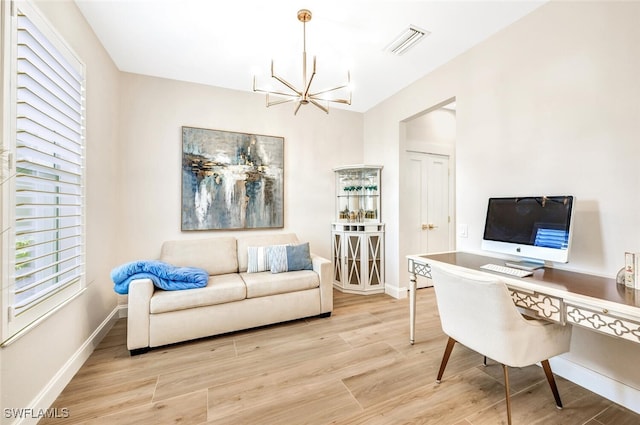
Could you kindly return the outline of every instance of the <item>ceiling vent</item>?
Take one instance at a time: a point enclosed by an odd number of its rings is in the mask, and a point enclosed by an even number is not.
[[[384,49],[396,55],[401,55],[407,52],[410,48],[414,46],[426,36],[430,34],[430,32],[411,25],[406,29],[393,41]]]

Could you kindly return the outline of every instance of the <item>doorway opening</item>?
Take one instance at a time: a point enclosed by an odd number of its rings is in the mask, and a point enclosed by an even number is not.
[[[400,241],[400,262],[406,262],[406,255],[451,251],[455,249],[455,160],[456,118],[455,99],[450,99],[400,123],[400,191],[399,195],[400,209],[399,237]],[[420,278],[418,282],[418,288],[432,285],[428,279]],[[408,282],[409,276],[408,271],[403,271],[402,281]]]

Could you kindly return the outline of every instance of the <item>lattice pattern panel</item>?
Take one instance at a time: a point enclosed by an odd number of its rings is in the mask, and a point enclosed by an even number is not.
[[[619,317],[606,311],[597,311],[583,307],[567,304],[567,322],[606,334],[626,339],[636,343],[640,343],[640,323],[629,319]]]
[[[334,277],[334,281],[341,282],[342,278],[342,239],[341,235],[335,234],[333,238],[333,257]]]
[[[430,264],[423,264],[417,263],[410,259],[409,264],[409,272],[421,276],[431,279],[431,268]]]
[[[563,305],[563,300],[559,298],[554,297],[544,294],[540,294],[536,292],[531,293],[517,290],[513,288],[509,288],[513,302],[518,306],[533,312],[540,318],[564,324]]]
[[[350,236],[346,238],[348,242],[347,247],[347,263],[346,261],[347,269],[346,271],[347,275],[347,282],[351,285],[358,286],[362,283],[360,274],[361,270],[360,261],[360,244],[361,238],[358,236]]]
[[[370,236],[368,239],[368,260],[369,258],[368,267],[368,284],[371,286],[375,286],[380,285],[382,281],[381,270],[381,244],[382,238],[379,236]]]

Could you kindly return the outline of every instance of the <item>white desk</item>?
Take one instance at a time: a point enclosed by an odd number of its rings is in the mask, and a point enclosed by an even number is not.
[[[431,266],[440,263],[454,266],[473,272],[497,276],[506,283],[515,304],[526,310],[528,314],[565,325],[570,324],[634,342],[640,344],[640,290],[629,289],[616,283],[614,279],[550,268],[537,269],[531,277],[519,278],[480,269],[485,263],[504,264],[504,260],[474,254],[459,252],[451,252],[438,254],[412,255],[407,256],[410,276],[409,294],[410,306],[410,344],[415,342],[416,286],[417,276],[431,278]]]

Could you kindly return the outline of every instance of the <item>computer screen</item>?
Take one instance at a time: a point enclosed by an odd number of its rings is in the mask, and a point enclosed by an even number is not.
[[[521,197],[489,198],[482,244],[482,249],[524,257],[529,261],[538,262],[550,261],[567,263],[572,232],[572,221],[574,196],[530,196]]]

